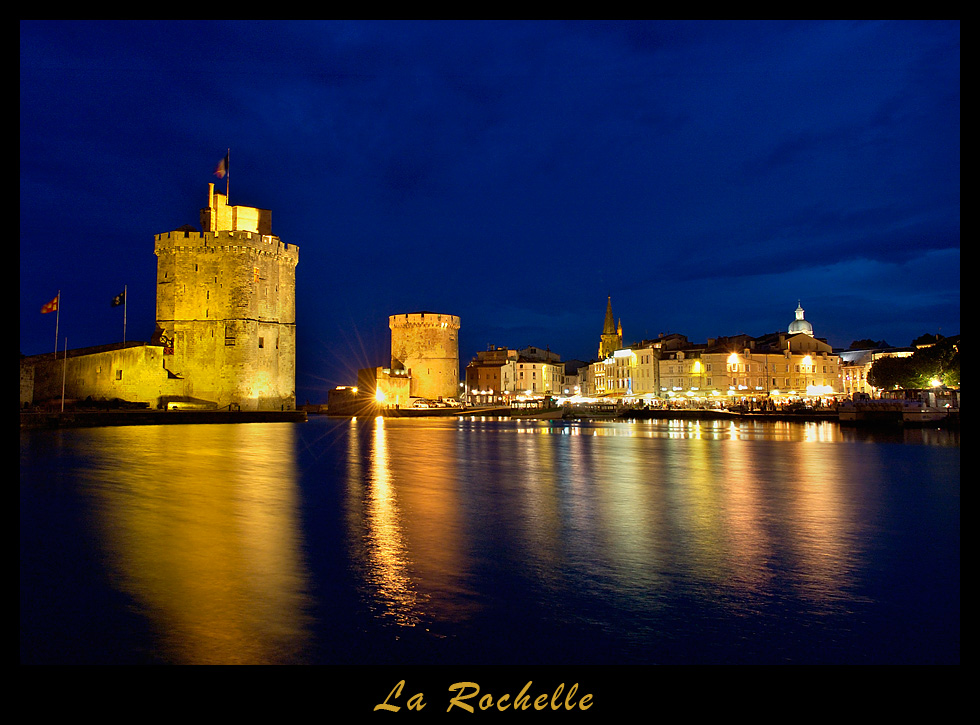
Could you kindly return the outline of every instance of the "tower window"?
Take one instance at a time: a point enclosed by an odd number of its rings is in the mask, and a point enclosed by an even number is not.
[[[258,345],[259,349],[264,348],[264,337],[259,336],[258,341]]]

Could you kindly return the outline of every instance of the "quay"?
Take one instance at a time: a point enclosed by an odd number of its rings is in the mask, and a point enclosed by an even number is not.
[[[753,420],[776,421],[802,421],[806,422],[821,421],[838,422],[838,414],[836,410],[830,409],[822,410],[818,409],[797,411],[734,411],[726,409],[691,409],[681,408],[673,409],[654,408],[650,409],[624,409],[618,417],[630,419],[681,419],[704,420]]]
[[[713,408],[639,408],[604,406],[580,406],[568,405],[536,411],[529,409],[516,409],[504,406],[426,408],[379,408],[368,403],[357,408],[348,407],[328,413],[327,406],[304,406],[311,415],[329,415],[333,417],[374,417],[379,416],[395,418],[468,417],[476,416],[501,418],[585,420],[709,420],[767,422],[779,421],[790,422],[831,422],[843,425],[898,426],[913,427],[918,426],[959,427],[959,409],[951,410],[940,417],[918,420],[905,418],[899,413],[854,421],[841,417],[838,408],[822,408],[791,410],[736,410]]]
[[[140,409],[132,410],[44,412],[20,412],[20,429],[47,429],[147,425],[256,423],[279,422],[305,422],[308,414],[302,410],[274,411],[202,410],[161,410]]]

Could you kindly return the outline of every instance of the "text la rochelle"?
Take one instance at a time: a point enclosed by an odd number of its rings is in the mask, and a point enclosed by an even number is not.
[[[518,695],[512,699],[510,694],[502,694],[498,698],[487,692],[475,702],[477,708],[485,711],[495,708],[501,712],[508,709],[525,710],[532,708],[536,710],[588,710],[592,705],[592,694],[585,694],[577,699],[578,683],[573,684],[562,699],[565,683],[558,684],[553,693],[542,693],[533,698],[528,693],[532,686],[532,681],[528,681]],[[458,682],[448,686],[449,693],[456,693],[449,701],[447,712],[457,707],[471,713],[476,711],[474,705],[465,701],[478,697],[481,687],[475,682]],[[402,709],[400,705],[394,704],[401,696],[406,683],[402,680],[395,685],[384,702],[376,705],[374,711],[382,710],[396,712]],[[406,705],[408,710],[421,711],[426,705],[423,693],[419,692],[408,699]]]

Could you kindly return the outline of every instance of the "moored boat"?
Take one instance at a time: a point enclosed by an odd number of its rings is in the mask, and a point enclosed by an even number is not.
[[[558,405],[552,396],[534,397],[527,397],[521,396],[510,403],[510,417],[545,419],[558,419],[564,416],[564,408]]]
[[[881,398],[873,399],[864,394],[856,394],[854,399],[842,401],[838,409],[838,419],[841,424],[886,424],[910,426],[941,424],[949,419],[952,412],[958,413],[958,392],[942,390],[897,390],[883,393]]]

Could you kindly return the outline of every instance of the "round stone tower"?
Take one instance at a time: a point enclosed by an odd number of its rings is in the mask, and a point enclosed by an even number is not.
[[[411,378],[410,396],[433,399],[459,397],[459,368],[458,335],[461,320],[458,316],[428,312],[420,312],[393,315],[388,318],[391,331],[391,370],[407,370]]]

